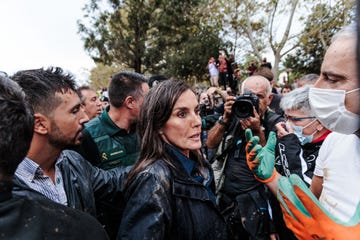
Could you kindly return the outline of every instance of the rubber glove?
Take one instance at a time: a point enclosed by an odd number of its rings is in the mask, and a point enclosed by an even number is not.
[[[279,189],[277,194],[281,205],[285,222],[288,228],[292,230],[298,239],[327,239],[338,240],[342,239],[351,240],[360,239],[360,202],[358,205],[354,215],[348,222],[342,221],[333,216],[324,208],[323,208],[318,200],[311,192],[302,180],[296,175],[291,174],[289,178],[281,177],[278,182]]]
[[[245,134],[247,143],[245,151],[246,151],[246,158],[247,164],[250,169],[253,173],[258,181],[265,183],[270,182],[274,179],[276,175],[275,164],[275,150],[274,152],[276,141],[276,136],[274,132],[270,132],[267,143],[263,148],[259,143],[259,137],[253,135],[251,129],[246,129]]]

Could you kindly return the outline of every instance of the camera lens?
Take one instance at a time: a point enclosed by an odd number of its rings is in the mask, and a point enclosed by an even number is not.
[[[237,101],[233,104],[232,108],[232,112],[237,118],[242,119],[244,119],[253,116],[253,105],[251,101],[246,99],[242,99],[244,100]]]

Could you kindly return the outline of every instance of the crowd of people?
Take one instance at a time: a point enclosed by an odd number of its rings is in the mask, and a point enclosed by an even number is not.
[[[138,73],[123,71],[114,75],[103,95],[99,96],[96,90],[88,86],[77,87],[73,77],[58,67],[20,71],[9,77],[0,76],[0,107],[2,114],[0,121],[0,210],[1,216],[0,239],[246,239],[360,239],[360,192],[355,184],[360,180],[360,87],[356,57],[356,25],[349,25],[335,35],[324,57],[320,75],[309,74],[298,79],[296,88],[286,86],[279,92],[275,85],[270,63],[264,58],[260,66],[250,65],[247,77],[238,83],[242,77],[240,69],[233,67],[234,58],[221,51],[218,61],[211,57],[208,63],[210,88],[193,87],[180,80],[158,76],[149,79]]]

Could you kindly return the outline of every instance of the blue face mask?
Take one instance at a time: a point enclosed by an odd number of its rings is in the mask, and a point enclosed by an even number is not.
[[[307,135],[303,134],[303,129],[309,126],[314,122],[317,120],[315,118],[314,120],[310,122],[310,123],[303,127],[299,126],[297,126],[289,122],[286,123],[289,124],[290,124],[294,131],[294,133],[298,138],[300,142],[301,145],[304,145],[308,143],[311,143],[313,140],[314,135],[316,131],[310,135]]]

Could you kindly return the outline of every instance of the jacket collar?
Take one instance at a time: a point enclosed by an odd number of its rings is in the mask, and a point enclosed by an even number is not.
[[[110,108],[110,105],[108,105],[104,110],[102,114],[99,117],[99,119],[102,125],[104,126],[103,129],[105,131],[107,135],[112,136],[116,135],[117,134],[124,134],[124,135],[128,134],[126,130],[119,127],[113,122],[109,116],[108,112]]]

